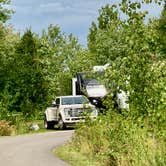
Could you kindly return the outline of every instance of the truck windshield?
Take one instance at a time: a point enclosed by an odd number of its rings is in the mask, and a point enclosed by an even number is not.
[[[91,85],[89,86],[94,85],[100,85],[101,83],[100,82],[100,78],[101,80],[104,74],[103,72],[94,72],[96,73],[92,72],[86,72],[84,73],[80,73],[79,76],[82,81],[82,83],[86,85],[86,86]]]
[[[62,99],[62,105],[66,105],[79,104],[85,104],[90,102],[84,97],[65,97],[63,98]]]

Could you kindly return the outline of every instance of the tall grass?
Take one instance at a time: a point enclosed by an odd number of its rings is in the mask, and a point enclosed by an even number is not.
[[[7,114],[7,115],[0,118],[0,136],[12,135],[16,135],[32,133],[40,132],[44,132],[46,131],[44,127],[43,120],[43,116],[40,114],[37,115],[33,118],[27,118],[22,114],[16,113],[18,114]],[[35,131],[34,132],[31,128],[31,126],[34,124],[38,124],[38,125],[40,129],[41,130]]]

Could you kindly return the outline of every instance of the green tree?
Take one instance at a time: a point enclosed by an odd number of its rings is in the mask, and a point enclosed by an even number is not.
[[[159,40],[162,52],[162,57],[165,57],[166,51],[166,2],[165,2],[161,16],[159,20],[159,25],[158,29],[159,33]]]
[[[38,51],[39,56],[40,55],[43,68],[42,72],[45,77],[44,78],[48,85],[47,90],[50,97],[49,97],[48,101],[53,100],[60,90],[60,86],[62,82],[63,85],[63,81],[61,80],[60,82],[60,76],[62,75],[63,71],[65,58],[63,54],[64,47],[66,43],[65,35],[63,34],[58,26],[50,25],[47,31],[43,31],[43,33],[41,39],[39,40],[40,44]]]
[[[99,9],[99,14],[98,21],[97,25],[93,22],[91,26],[90,31],[88,37],[88,47],[91,53],[95,55],[93,56],[99,57],[96,59],[96,63],[99,65],[103,65],[110,62],[111,60],[115,60],[117,56],[121,56],[119,53],[117,48],[121,46],[123,42],[122,26],[122,22],[120,19],[118,11],[116,8],[116,5],[112,5],[112,6],[107,5],[100,10]]]
[[[12,94],[12,95],[17,94],[17,98],[13,104],[13,107],[10,109],[16,109],[14,110],[20,111],[24,113],[24,115],[33,116],[35,116],[36,111],[38,111],[42,105],[44,105],[45,100],[47,96],[47,93],[45,87],[45,82],[43,78],[42,71],[40,70],[42,70],[39,57],[37,53],[38,46],[37,37],[30,31],[32,30],[27,30],[21,38],[20,42],[17,44],[16,49],[15,56],[13,60],[13,66],[14,70],[13,71],[13,77],[11,77],[12,82],[11,85],[10,90]]]
[[[12,83],[13,71],[15,68],[13,61],[14,59],[15,50],[15,46],[18,44],[19,40],[20,39],[18,34],[13,33],[13,29],[14,28],[10,27],[1,26],[0,28],[2,31],[0,41],[0,64],[1,62],[0,71],[0,78],[1,76],[0,83],[0,97],[1,109],[0,114],[4,116],[4,118],[7,114],[7,113],[15,101],[15,95],[18,95],[16,94],[12,95],[10,92],[11,85]],[[5,111],[6,113],[1,113]],[[4,111],[2,111],[3,109]]]
[[[158,73],[158,77],[162,74],[160,69],[160,72],[154,72],[152,67],[157,63],[161,64],[165,62],[158,62],[158,57],[161,53],[159,47],[157,28],[158,24],[156,20],[149,21],[146,25],[145,20],[147,12],[142,11],[138,10],[141,8],[141,3],[128,1],[127,0],[122,2],[118,7],[114,6],[110,7],[102,8],[103,12],[100,12],[101,16],[99,18],[98,27],[93,25],[90,31],[88,44],[91,47],[90,50],[94,55],[98,57],[98,63],[101,64],[110,63],[110,66],[106,73],[106,79],[107,85],[111,92],[110,96],[114,96],[115,93],[120,89],[130,94],[129,97],[130,110],[127,115],[131,115],[135,119],[142,117],[147,117],[153,113],[153,118],[151,117],[149,119],[157,119],[156,114],[163,115],[163,107],[165,106],[164,102],[157,103],[159,102],[165,92],[165,91],[157,82],[156,78]],[[126,19],[118,18],[120,11],[124,15]],[[111,103],[112,102],[108,101],[107,106]],[[91,40],[92,36],[96,40]],[[163,78],[162,80],[163,84],[165,82]],[[103,26],[99,26],[101,22]],[[159,109],[159,104],[162,109]],[[94,33],[94,28],[96,33]],[[105,20],[107,21],[100,21]]]
[[[71,34],[67,36],[63,33],[61,31],[59,27],[58,26],[50,25],[47,31],[44,31],[40,41],[40,48],[38,51],[42,56],[43,71],[45,76],[47,76],[45,78],[48,83],[48,91],[50,96],[50,100],[55,98],[56,95],[67,95],[71,94],[71,81],[72,77],[75,77],[76,73],[76,72],[80,71],[89,70],[92,61],[94,62],[95,57],[89,54],[87,50],[82,49],[77,39]]]
[[[0,23],[3,23],[7,21],[10,17],[10,16],[13,12],[13,11],[8,9],[3,6],[8,5],[10,4],[10,0],[0,0]]]

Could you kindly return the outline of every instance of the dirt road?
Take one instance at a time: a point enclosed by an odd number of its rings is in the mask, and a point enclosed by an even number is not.
[[[68,164],[55,157],[52,153],[52,150],[56,147],[68,141],[71,137],[73,133],[73,131],[69,130],[67,131],[62,131],[52,132],[34,135],[28,135],[12,137],[0,137],[0,166],[68,166]]]

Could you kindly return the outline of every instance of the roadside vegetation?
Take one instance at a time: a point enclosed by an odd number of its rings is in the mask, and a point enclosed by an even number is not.
[[[166,60],[165,39],[166,31],[165,27],[166,23],[166,4],[159,19],[147,19],[147,12],[140,10],[141,6],[147,2],[147,6],[151,1],[141,2],[122,1],[119,6],[113,5],[107,5],[100,10],[97,24],[92,22],[88,38],[88,46],[90,53],[98,57],[96,60],[98,64],[103,64],[110,63],[110,68],[106,71],[105,80],[107,88],[111,90],[109,96],[104,101],[106,108],[105,112],[95,121],[88,121],[84,124],[81,124],[75,132],[75,135],[70,143],[57,150],[56,153],[63,159],[68,161],[73,165],[88,165],[93,166],[97,165],[126,166],[143,166],[141,165],[151,166],[166,165],[166,117]],[[114,94],[121,90],[129,94],[128,102],[130,107],[129,109],[120,109],[115,107]],[[125,15],[125,19],[121,18],[120,15]]]
[[[141,165],[151,166],[166,165],[166,69],[166,6],[165,1],[160,0],[152,1],[135,1],[123,0],[119,5],[106,5],[99,10],[99,15],[97,21],[92,23],[89,30],[88,41],[88,49],[83,48],[72,34],[67,36],[62,32],[58,26],[50,25],[47,30],[43,30],[41,37],[34,33],[29,29],[22,35],[13,32],[13,27],[6,26],[5,23],[13,11],[4,10],[0,5],[0,12],[4,13],[0,17],[0,111],[0,135],[8,135],[31,132],[29,128],[30,123],[37,121],[40,125],[41,121],[39,121],[44,110],[56,96],[71,94],[71,78],[75,76],[76,72],[91,70],[94,65],[100,65],[111,64],[105,73],[105,77],[103,81],[107,86],[110,91],[107,97],[103,101],[106,108],[96,121],[87,120],[85,124],[80,124],[76,127],[75,134],[71,142],[58,149],[55,153],[63,159],[68,161],[73,165],[108,166],[143,166]],[[149,5],[152,3],[163,6],[160,18],[147,18],[147,11],[141,10],[143,4]],[[115,96],[119,91],[123,91],[127,93],[129,97],[128,99],[129,109],[120,109],[116,107]],[[21,114],[21,116],[14,117],[10,114]],[[0,4],[6,4],[8,0],[3,0]]]
[[[82,125],[76,130],[75,135],[70,143],[61,147],[55,151],[55,154],[59,156],[62,159],[68,161],[72,165],[79,165],[83,166],[85,165],[94,166],[98,165],[105,166],[110,166],[124,165],[126,166],[131,165],[135,166],[136,165],[140,166],[145,165],[151,165],[155,166],[162,165],[164,166],[166,162],[165,152],[166,146],[165,136],[161,136],[155,135],[157,132],[150,131],[148,124],[144,123],[144,126],[138,125],[138,123],[129,118],[126,118],[116,113],[112,113],[105,116],[100,116],[98,120],[94,122],[90,121],[85,124],[87,125]]]
[[[43,117],[38,119],[26,119],[21,115],[14,115],[9,117],[5,119],[7,120],[0,120],[0,136],[10,136],[26,134],[32,134],[37,133],[48,132],[44,127],[43,121]]]

